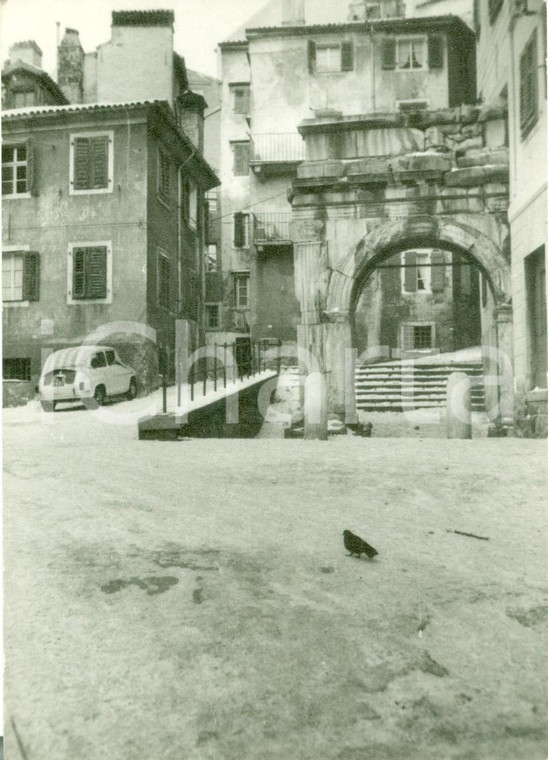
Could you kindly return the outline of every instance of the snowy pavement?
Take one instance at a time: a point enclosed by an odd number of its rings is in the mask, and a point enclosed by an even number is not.
[[[4,490],[6,689],[6,756],[11,760],[135,760],[435,760],[545,760],[548,756],[548,594],[547,441],[511,439],[358,438],[338,436],[327,442],[265,438],[261,440],[187,440],[170,443],[137,441],[137,424],[117,424],[77,407],[45,416],[34,403],[4,412]],[[361,535],[380,552],[374,561],[347,557],[341,539],[345,527]],[[122,422],[147,399],[107,407]]]

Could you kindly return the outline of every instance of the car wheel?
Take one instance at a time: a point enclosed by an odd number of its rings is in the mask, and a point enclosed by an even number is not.
[[[132,400],[136,398],[138,390],[137,385],[137,383],[135,377],[132,377],[130,381],[129,388],[126,395],[129,400]]]
[[[55,409],[55,402],[45,400],[41,400],[40,402],[43,410],[47,412],[53,412]]]
[[[95,390],[94,395],[94,399],[97,405],[101,407],[104,403],[106,398],[106,393],[104,385],[99,385]]]

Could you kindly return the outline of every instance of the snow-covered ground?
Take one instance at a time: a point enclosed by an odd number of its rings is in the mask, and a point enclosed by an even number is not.
[[[327,442],[276,439],[232,440],[137,441],[137,424],[118,424],[77,407],[45,416],[35,403],[4,411],[4,485],[6,688],[6,756],[11,760],[136,760],[460,760],[545,760],[548,755],[548,605],[547,442],[516,439],[371,438],[335,437]],[[346,527],[365,537],[380,553],[374,561],[347,557],[341,539]],[[151,401],[139,399],[106,407],[120,421]]]

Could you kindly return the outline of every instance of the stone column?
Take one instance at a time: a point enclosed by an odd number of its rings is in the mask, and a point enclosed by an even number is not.
[[[352,335],[349,312],[340,310],[332,310],[324,315],[329,319],[325,326],[325,364],[328,392],[327,397],[328,411],[346,417],[353,417],[355,412],[355,406],[352,369],[350,362],[353,354],[352,349]]]
[[[495,306],[495,316],[497,328],[498,347],[498,370],[499,392],[500,418],[502,425],[513,427],[515,418],[514,409],[513,347],[513,320],[512,307],[510,303],[503,303]]]

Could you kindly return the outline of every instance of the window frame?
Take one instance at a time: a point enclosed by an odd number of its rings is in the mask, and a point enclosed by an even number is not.
[[[88,241],[82,241],[70,242],[68,246],[67,287],[67,305],[98,304],[108,304],[112,303],[113,296],[112,277],[112,241]],[[102,248],[106,248],[106,296],[103,298],[81,298],[73,296],[73,258],[75,249],[84,248]]]
[[[233,274],[234,278],[235,308],[242,311],[250,309],[250,276],[249,272],[239,272]],[[240,288],[240,284],[245,282],[245,303],[242,303]]]
[[[33,302],[40,300],[40,255],[38,252],[31,250],[29,245],[4,245],[2,248],[2,264],[8,257],[13,258],[18,255],[22,258],[22,268],[21,299],[11,299],[5,300],[2,294],[2,305],[9,308],[18,307],[27,307]],[[27,267],[32,263],[27,260],[32,257],[36,263],[35,280],[33,288],[26,280],[28,274]]]
[[[249,177],[251,154],[251,149],[250,140],[234,140],[230,142],[232,154],[232,172],[234,177]],[[247,152],[247,156],[240,156],[240,160],[246,165],[246,171],[237,171],[238,165],[238,160],[237,149],[246,147]]]
[[[218,244],[215,242],[211,243],[208,243],[206,247],[206,272],[211,272],[216,273],[220,271],[219,261],[218,256]],[[211,267],[210,264],[214,259],[215,263],[214,267]],[[214,248],[214,258],[213,260],[211,248]]]
[[[74,132],[69,134],[69,195],[90,195],[112,193],[114,185],[113,169],[114,169],[114,130],[103,130],[97,131]],[[107,157],[107,185],[103,188],[93,188],[75,189],[74,185],[75,177],[75,139],[84,139],[99,138],[102,137],[107,137],[108,154]]]
[[[217,330],[221,329],[220,311],[221,311],[219,302],[212,302],[210,303],[205,303],[206,329]],[[211,324],[210,318],[212,314],[211,309],[216,310],[216,319],[216,324]]]
[[[5,149],[12,149],[16,151],[23,147],[26,149],[26,157],[24,161],[19,161],[16,159],[11,161],[1,162],[2,176],[2,200],[29,198],[32,196],[32,145],[30,139],[20,141],[8,140],[2,144],[2,151]],[[4,170],[8,167],[12,168],[14,173],[12,180],[12,191],[15,184],[15,192],[3,193],[5,179],[4,178]],[[25,166],[26,170],[25,175],[25,191],[21,193],[17,192],[17,167]]]
[[[432,350],[435,346],[436,336],[435,323],[430,321],[411,321],[407,322],[402,322],[400,326],[401,342],[401,351],[426,351]],[[415,347],[415,336],[414,332],[415,328],[430,328],[430,346]],[[406,329],[410,329],[412,330],[413,342],[413,346],[406,346]]]
[[[231,102],[231,110],[233,114],[249,116],[251,108],[251,88],[250,83],[241,82],[243,83],[229,83],[229,87]],[[242,102],[241,106],[237,108],[237,94],[239,90],[242,95]]]
[[[417,35],[415,36],[399,36],[395,38],[395,71],[407,73],[411,72],[428,71],[430,68],[428,58],[428,35]],[[403,68],[400,63],[400,44],[407,44],[411,45],[418,42],[422,43],[423,47],[423,65],[419,67],[415,67]],[[409,54],[412,55],[412,47]]]
[[[400,261],[402,265],[401,272],[401,293],[405,295],[415,295],[419,294],[424,295],[432,294],[432,270],[431,268],[433,251],[429,249],[406,249],[400,253]],[[426,274],[423,280],[425,284],[424,288],[418,288],[419,272],[420,263],[414,264],[416,271],[415,290],[406,290],[406,270],[412,268],[412,266],[406,266],[406,258],[408,254],[414,254],[425,258],[427,263],[422,265]]]

